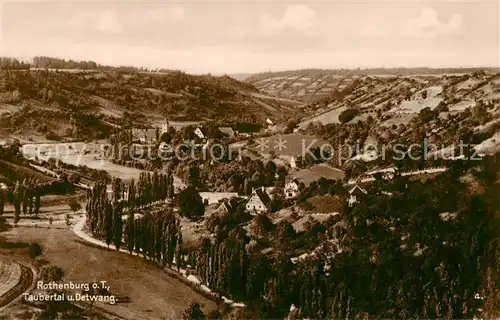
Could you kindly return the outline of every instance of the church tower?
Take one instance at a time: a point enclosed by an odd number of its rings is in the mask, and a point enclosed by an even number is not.
[[[161,134],[168,132],[169,128],[169,124],[168,117],[165,117],[165,122],[166,123],[162,124],[161,129]]]

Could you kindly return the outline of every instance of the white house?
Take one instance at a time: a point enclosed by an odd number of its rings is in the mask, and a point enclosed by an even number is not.
[[[300,191],[299,184],[298,180],[292,180],[286,184],[284,190],[285,198],[289,199],[292,198],[296,197],[299,193]]]
[[[206,138],[205,135],[202,130],[201,127],[197,127],[194,132],[194,133],[197,137],[201,139],[205,139]]]
[[[268,118],[267,117],[266,122],[267,124],[272,126],[273,125],[274,125],[273,121]]]
[[[296,169],[297,167],[296,159],[293,155],[290,160],[290,168],[292,169]]]
[[[367,191],[356,184],[353,188],[349,190],[349,194],[348,203],[349,206],[353,206],[355,203],[359,202],[359,198],[362,196],[367,194]]]
[[[267,212],[270,206],[271,199],[263,187],[254,190],[251,195],[247,199],[245,205],[245,210],[251,214],[254,215]]]

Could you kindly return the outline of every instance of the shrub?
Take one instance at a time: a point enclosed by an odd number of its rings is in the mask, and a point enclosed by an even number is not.
[[[40,279],[45,282],[58,281],[59,281],[63,278],[64,274],[63,270],[59,267],[53,265],[49,265],[42,268],[39,275]]]
[[[340,114],[338,118],[341,123],[346,123],[350,121],[355,118],[358,114],[358,111],[354,109],[347,109]]]
[[[29,253],[30,257],[32,260],[32,262],[34,262],[36,258],[42,254],[42,249],[40,245],[36,242],[32,242],[29,246]]]
[[[61,137],[52,131],[48,131],[45,135],[45,136],[48,140],[52,140],[57,141],[61,139]]]

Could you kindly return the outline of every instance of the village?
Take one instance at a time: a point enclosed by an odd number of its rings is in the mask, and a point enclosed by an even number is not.
[[[178,70],[101,65],[96,62],[37,56],[28,61],[0,57],[0,319],[186,319],[358,319],[381,318],[479,319],[499,317],[498,267],[500,116],[500,71],[496,68],[441,68],[311,69],[263,72],[245,76],[190,73]],[[277,31],[291,20],[273,24]]]

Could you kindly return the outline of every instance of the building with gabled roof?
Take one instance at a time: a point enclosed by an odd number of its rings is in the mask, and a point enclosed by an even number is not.
[[[206,132],[202,127],[198,127],[194,130],[194,134],[199,138],[202,139],[206,139]]]
[[[267,213],[270,209],[271,199],[267,193],[264,187],[262,187],[254,190],[250,196],[247,199],[245,203],[245,210],[251,214],[254,215],[261,213]]]
[[[293,179],[286,183],[284,189],[285,198],[289,199],[294,198],[299,194],[300,190],[300,181],[297,179]]]
[[[222,202],[219,206],[215,211],[216,214],[222,215],[231,214],[235,213],[240,203],[240,200],[235,197],[230,199],[222,201]]]
[[[230,127],[219,127],[218,130],[223,134],[229,137],[230,138],[234,138],[236,136],[236,132]]]
[[[368,194],[368,193],[365,189],[361,187],[357,184],[356,184],[349,190],[348,194],[349,192],[348,202],[349,206],[353,206],[355,203],[359,202],[360,198],[361,197]]]

